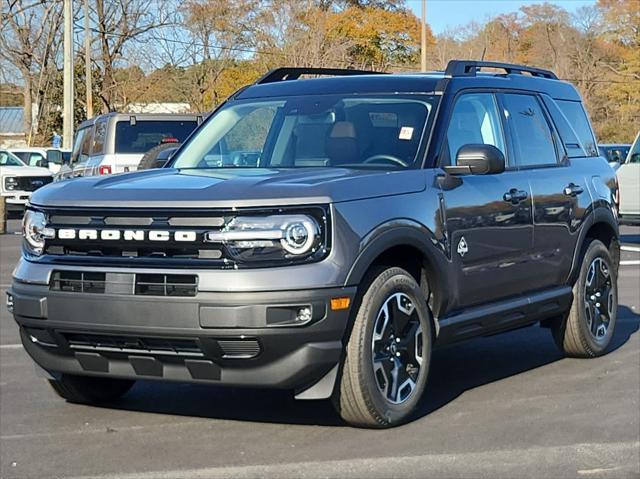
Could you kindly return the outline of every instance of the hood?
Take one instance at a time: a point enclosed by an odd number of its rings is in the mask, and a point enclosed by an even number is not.
[[[222,208],[257,206],[277,206],[331,203],[383,196],[404,194],[424,190],[426,183],[424,170],[367,171],[338,168],[260,169],[219,169],[203,170],[189,169],[181,170],[166,168],[102,177],[84,177],[53,183],[36,191],[31,198],[31,204],[43,206],[76,207],[199,207]]]
[[[49,169],[40,167],[20,166],[0,166],[0,174],[4,176],[13,176],[20,177],[29,176],[27,177],[36,176],[52,176],[52,173]]]

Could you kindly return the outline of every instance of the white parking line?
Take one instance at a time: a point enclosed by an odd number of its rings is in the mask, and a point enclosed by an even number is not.
[[[0,345],[0,349],[18,349],[22,348],[22,344],[3,344],[5,345]]]
[[[640,252],[640,247],[630,246],[624,245],[619,248],[623,251],[636,252]]]
[[[635,265],[640,265],[640,260],[626,260],[624,261],[620,261],[620,265],[622,266]]]

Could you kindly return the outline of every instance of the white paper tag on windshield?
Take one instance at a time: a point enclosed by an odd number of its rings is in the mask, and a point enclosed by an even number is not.
[[[413,135],[414,128],[412,127],[408,127],[404,126],[406,127],[401,127],[399,135],[399,139],[404,140],[411,140],[411,139]]]

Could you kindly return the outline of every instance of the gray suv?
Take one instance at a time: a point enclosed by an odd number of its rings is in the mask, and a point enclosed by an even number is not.
[[[558,347],[568,356],[593,357],[606,353],[616,326],[618,257],[617,186],[612,168],[599,156],[592,130],[576,89],[547,70],[501,63],[452,61],[443,73],[392,75],[350,70],[284,68],[276,70],[233,95],[195,131],[163,168],[103,178],[95,177],[53,184],[35,192],[24,221],[24,247],[7,300],[18,324],[25,349],[47,375],[57,394],[74,403],[107,403],[126,393],[138,379],[288,389],[299,399],[331,399],[346,423],[367,427],[389,427],[412,419],[425,392],[432,349],[458,341],[536,324],[549,328]]]

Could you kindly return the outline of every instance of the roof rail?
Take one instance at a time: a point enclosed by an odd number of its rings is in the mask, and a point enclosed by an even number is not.
[[[277,68],[270,71],[255,82],[255,84],[262,84],[271,83],[288,80],[295,80],[306,74],[319,75],[345,76],[375,74],[385,74],[381,72],[361,70],[351,69],[325,68],[301,67],[283,67],[281,68]]]
[[[476,76],[477,71],[483,67],[501,69],[505,70],[507,74],[519,74],[528,73],[533,76],[557,80],[559,78],[552,71],[528,66],[496,62],[468,60],[450,60],[444,74],[452,77],[471,76]]]

